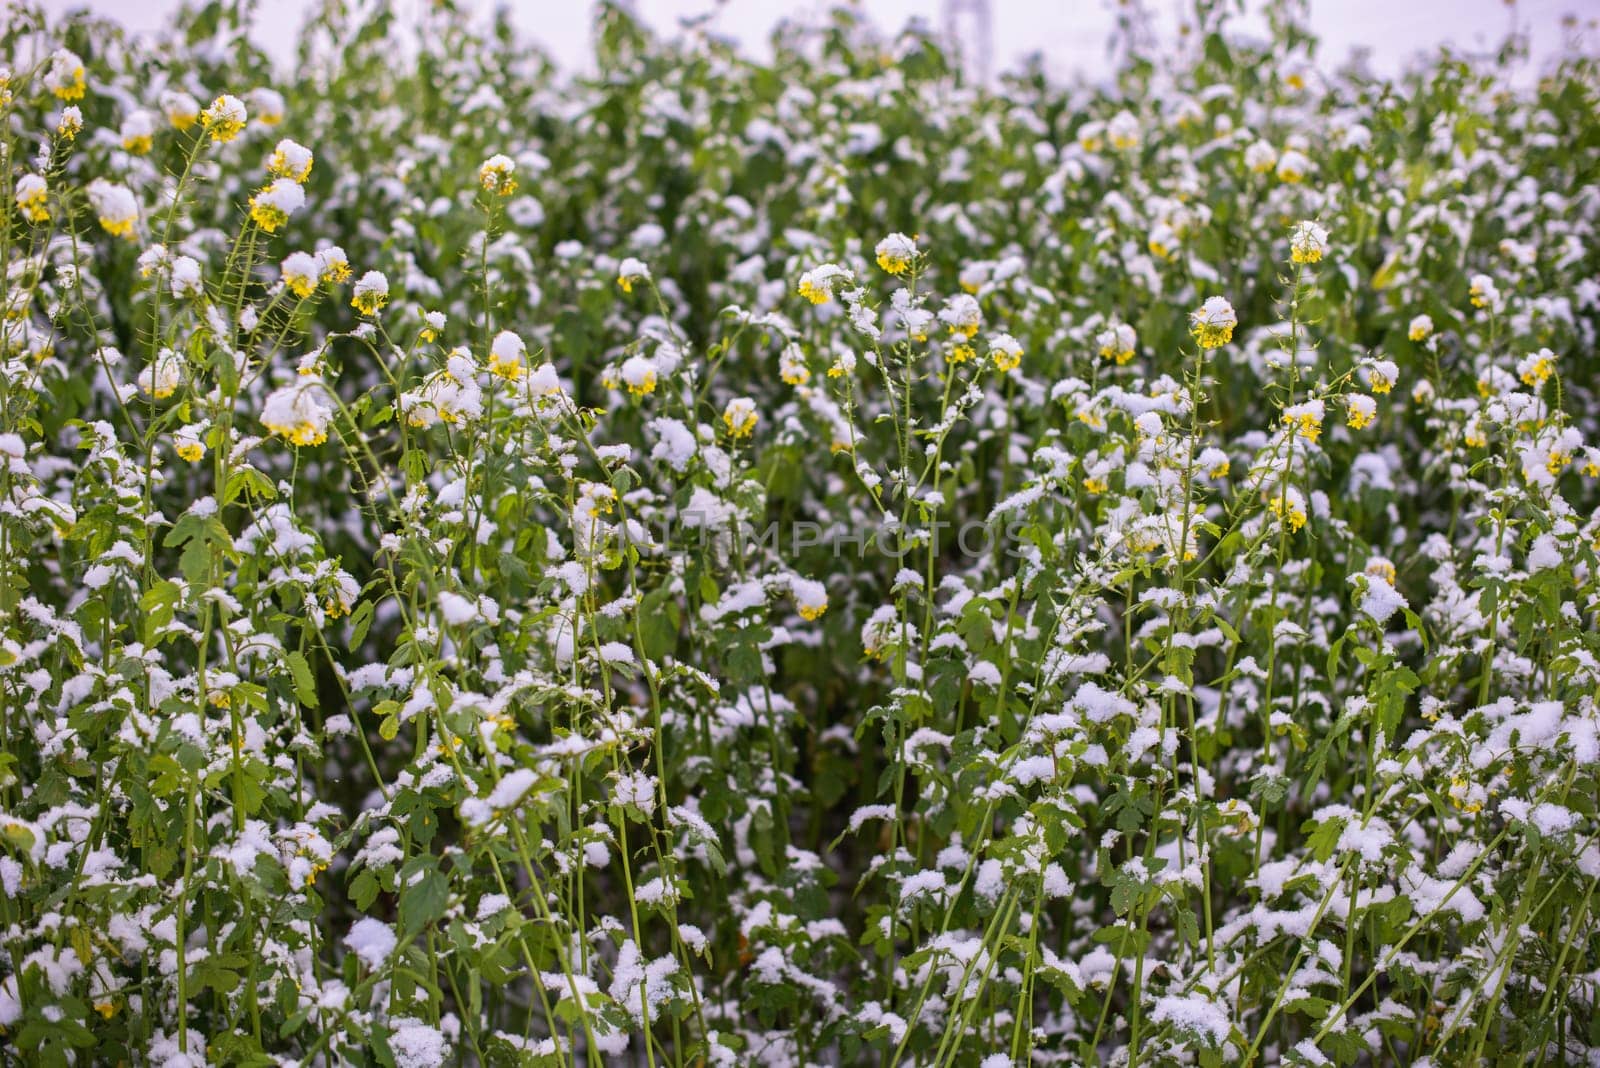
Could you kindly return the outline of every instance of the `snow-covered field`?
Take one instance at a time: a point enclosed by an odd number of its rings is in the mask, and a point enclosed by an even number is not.
[[[1322,64],[1296,11],[1242,35],[1202,1],[1176,43],[1151,44],[1128,12],[1114,68],[1090,86],[1029,74],[975,89],[936,41],[841,14],[753,56],[714,36],[663,37],[609,7],[577,76],[444,3],[418,21],[328,10],[276,65],[229,5],[210,5],[155,39],[14,7],[0,35],[0,262],[0,1064],[837,1066],[1591,1064],[1599,1061],[1600,711],[1600,423],[1595,345],[1600,319],[1600,67],[1577,51],[1518,81],[1520,40],[1496,58],[1427,57],[1396,77]]]

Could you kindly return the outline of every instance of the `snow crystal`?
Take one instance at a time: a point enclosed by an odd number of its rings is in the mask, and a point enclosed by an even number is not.
[[[354,923],[343,942],[370,968],[376,970],[383,965],[395,948],[397,938],[390,926],[375,918],[365,917]]]
[[[445,1061],[447,1046],[445,1035],[417,1019],[402,1018],[392,1022],[393,1031],[387,1040],[397,1068],[441,1068]]]
[[[1149,1018],[1154,1022],[1169,1022],[1177,1030],[1208,1040],[1211,1045],[1220,1046],[1229,1038],[1232,1028],[1227,1012],[1211,1001],[1199,995],[1191,994],[1183,996],[1167,996],[1159,999]]]
[[[1360,609],[1381,626],[1386,623],[1395,612],[1408,607],[1406,599],[1387,582],[1374,577],[1369,581],[1360,601]]]
[[[539,778],[532,769],[520,768],[505,775],[496,786],[487,799],[489,805],[498,810],[510,809],[520,802]]]

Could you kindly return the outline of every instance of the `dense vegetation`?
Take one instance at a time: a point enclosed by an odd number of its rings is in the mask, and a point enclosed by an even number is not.
[[[669,41],[605,7],[589,74],[562,74],[501,22],[485,33],[447,1],[417,22],[332,0],[304,30],[292,70],[277,70],[250,41],[246,5],[210,3],[150,42],[103,23],[12,8],[0,39],[0,300],[0,1059],[9,1064],[744,1065],[1592,1064],[1600,1053],[1600,773],[1599,500],[1600,146],[1595,62],[1575,50],[1534,76],[1517,39],[1483,60],[1434,54],[1397,79],[1322,62],[1298,4],[1276,5],[1268,41],[1231,32],[1228,3],[1197,1],[1180,41],[1145,50],[1138,5],[1125,5],[1115,70],[1095,84],[1060,85],[1033,71],[983,90],[927,35],[884,36],[849,13],[780,33],[766,62],[694,28]]]

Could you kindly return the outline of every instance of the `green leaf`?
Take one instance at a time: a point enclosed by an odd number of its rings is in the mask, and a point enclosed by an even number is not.
[[[230,504],[244,493],[255,499],[270,501],[276,497],[276,490],[270,480],[256,468],[245,466],[232,472],[225,487],[222,504]]]
[[[305,707],[318,708],[318,697],[314,677],[308,662],[299,651],[290,651],[284,656],[292,674],[294,691],[297,698]]]
[[[1345,827],[1346,819],[1342,816],[1333,816],[1320,822],[1308,821],[1303,830],[1307,827],[1312,827],[1307,842],[1317,860],[1324,863],[1333,855]]]
[[[376,876],[370,870],[363,870],[351,881],[348,890],[352,901],[358,910],[366,912],[374,901],[380,889]]]
[[[375,609],[372,601],[362,601],[353,611],[350,618],[350,636],[346,647],[352,650],[358,648],[364,641],[375,613]]]
[[[420,879],[405,886],[401,893],[399,911],[402,928],[413,936],[444,914],[448,899],[448,884],[444,876],[435,870],[429,870]]]

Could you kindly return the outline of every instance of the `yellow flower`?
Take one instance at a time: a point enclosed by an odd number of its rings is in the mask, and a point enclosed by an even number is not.
[[[306,299],[312,296],[316,290],[318,283],[319,264],[315,256],[302,252],[296,252],[285,258],[282,262],[280,269],[281,278],[284,284],[297,298]]]
[[[327,440],[325,432],[319,430],[308,424],[302,424],[292,427],[268,427],[288,439],[293,445],[303,446],[320,444]]]
[[[1470,282],[1469,291],[1470,302],[1474,307],[1485,308],[1494,304],[1498,298],[1498,290],[1492,279],[1484,274],[1473,275]]]
[[[514,161],[505,155],[499,154],[493,156],[481,165],[478,175],[479,185],[486,192],[502,197],[508,197],[514,193],[517,188],[517,182],[514,176],[516,165]]]
[[[811,372],[807,366],[801,348],[796,344],[790,342],[781,353],[779,363],[780,377],[787,384],[794,386],[804,385],[810,380]]]
[[[1548,349],[1543,349],[1520,362],[1518,369],[1520,380],[1529,387],[1540,387],[1553,375],[1555,364],[1555,355]]]
[[[1287,514],[1287,522],[1291,532],[1297,532],[1305,525],[1306,517],[1303,511],[1295,509],[1286,509],[1281,501],[1275,499],[1269,504],[1273,514],[1281,519]]]
[[[54,96],[63,101],[74,101],[84,98],[86,89],[85,71],[81,61],[77,55],[63,48],[53,55],[44,80]]]
[[[182,383],[183,373],[182,359],[170,349],[162,349],[151,364],[142,369],[137,379],[138,388],[147,395],[155,399],[165,399],[173,395]]]
[[[1296,225],[1291,234],[1291,261],[1296,264],[1314,264],[1320,262],[1327,249],[1328,232],[1313,221],[1302,221]]]
[[[161,105],[168,120],[178,131],[187,131],[200,119],[201,110],[197,101],[189,94],[179,91],[169,91],[162,94]]]
[[[938,314],[938,318],[947,325],[953,335],[968,340],[974,338],[980,327],[982,320],[982,312],[978,301],[971,296],[963,294],[951,297]]]
[[[592,518],[613,512],[617,495],[614,488],[604,484],[585,482],[580,485],[580,490],[577,504],[578,510]]]
[[[47,204],[48,194],[48,187],[44,177],[31,173],[25,175],[16,182],[15,201],[19,209],[28,220],[35,223],[47,222],[51,215]]]
[[[1096,476],[1091,476],[1084,479],[1082,484],[1085,490],[1091,494],[1098,495],[1107,492],[1108,488],[1108,483],[1104,478]]]
[[[1137,147],[1139,143],[1139,128],[1136,118],[1127,111],[1122,111],[1112,118],[1106,127],[1112,147],[1117,150],[1124,151]]]
[[[86,189],[87,196],[101,226],[111,235],[132,238],[139,213],[137,201],[128,187],[96,178]]]
[[[815,621],[825,613],[829,603],[826,589],[823,584],[814,580],[793,576],[790,581],[790,591],[795,600],[799,614],[805,621]]]
[[[1382,395],[1390,393],[1398,376],[1398,371],[1395,365],[1390,361],[1383,360],[1375,362],[1366,369],[1366,374],[1368,386],[1372,393]]]
[[[214,141],[224,143],[234,140],[245,127],[248,117],[243,103],[235,97],[223,93],[202,114],[201,119],[203,127],[210,135]]]
[[[266,232],[273,233],[287,222],[290,215],[304,204],[304,191],[295,180],[287,178],[279,178],[253,195],[249,202],[251,219]]]
[[[825,263],[803,273],[798,284],[798,293],[814,304],[818,305],[828,302],[831,298],[833,285],[837,279],[848,283],[853,277],[850,271],[835,264]]]
[[[1279,179],[1288,184],[1296,184],[1303,180],[1311,165],[1309,159],[1304,153],[1292,148],[1284,151],[1277,164],[1276,172]]]
[[[1292,487],[1268,490],[1267,499],[1268,507],[1272,514],[1287,526],[1291,533],[1296,532],[1303,528],[1307,520],[1307,515],[1304,497],[1300,492]]]
[[[186,441],[176,445],[176,452],[183,459],[191,463],[198,462],[204,455],[204,446],[197,441]]]
[[[350,304],[363,314],[370,316],[374,315],[386,305],[389,296],[387,279],[381,272],[369,271],[356,283]]]
[[[1449,794],[1452,804],[1458,809],[1467,814],[1474,814],[1482,810],[1482,802],[1469,798],[1470,782],[1460,775],[1452,778]]]
[[[1010,334],[998,334],[989,341],[989,352],[997,369],[1002,373],[1009,373],[1019,367],[1023,356],[1022,346]]]
[[[747,397],[739,397],[729,402],[725,409],[722,417],[729,434],[737,440],[751,435],[756,425],[758,417],[754,401]]]
[[[877,266],[892,275],[899,275],[910,269],[916,254],[916,247],[912,238],[898,232],[891,234],[878,243],[875,249]]]
[[[327,440],[326,429],[333,416],[332,407],[320,397],[325,388],[316,376],[302,376],[298,381],[274,391],[264,400],[260,421],[271,432],[285,439],[295,446],[317,445]]]
[[[1278,155],[1277,150],[1268,142],[1264,140],[1257,140],[1247,147],[1243,154],[1244,163],[1255,174],[1265,174],[1270,172],[1276,167]]]
[[[343,250],[337,246],[330,246],[318,252],[317,257],[320,266],[321,280],[330,283],[342,283],[348,281],[351,273],[350,265]]]
[[[506,381],[517,381],[524,372],[523,357],[527,349],[520,336],[511,331],[500,331],[492,341],[488,362],[488,369],[491,374]]]
[[[654,393],[658,383],[658,369],[654,361],[642,356],[636,355],[624,361],[619,371],[612,377],[613,385],[609,388],[615,388],[615,384],[622,384],[632,396],[640,397]]]
[[[1131,551],[1135,553],[1143,553],[1152,552],[1160,547],[1160,541],[1151,531],[1142,529],[1131,531],[1127,537],[1127,543]]]
[[[1102,358],[1114,361],[1119,366],[1127,364],[1134,356],[1137,342],[1137,335],[1133,328],[1126,324],[1115,324],[1104,329],[1097,336],[1099,354]]]
[[[1320,412],[1302,411],[1286,411],[1282,417],[1283,421],[1296,427],[1300,436],[1314,443],[1318,440],[1322,429],[1322,422]]]
[[[1371,425],[1375,421],[1376,409],[1376,403],[1372,398],[1357,394],[1353,394],[1346,398],[1347,410],[1347,426],[1359,430]]]
[[[1203,349],[1214,349],[1230,342],[1237,323],[1237,316],[1231,304],[1222,296],[1214,296],[1207,299],[1203,306],[1190,314],[1191,332]]]
[[[650,270],[646,264],[639,259],[630,257],[623,260],[618,269],[617,283],[624,293],[631,294],[636,283],[641,282],[649,282],[651,278]]]
[[[522,375],[525,369],[520,362],[502,362],[491,356],[488,364],[488,368],[491,374],[506,381],[517,381]]]
[[[283,97],[277,91],[263,87],[252,90],[247,94],[250,108],[254,109],[256,121],[263,126],[275,126],[281,123],[284,117],[285,107]]]
[[[289,139],[279,141],[268,161],[267,168],[270,175],[289,179],[297,183],[303,183],[307,180],[314,164],[314,156],[310,150]]]

